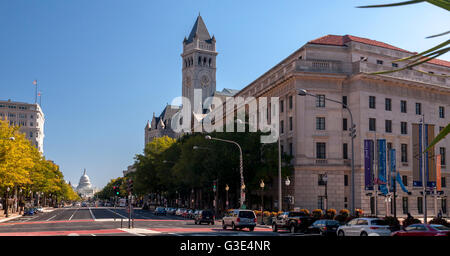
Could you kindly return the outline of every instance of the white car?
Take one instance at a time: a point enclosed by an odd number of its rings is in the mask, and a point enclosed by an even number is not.
[[[385,220],[378,218],[355,218],[346,224],[339,227],[337,231],[337,236],[391,236],[391,231],[389,226]]]

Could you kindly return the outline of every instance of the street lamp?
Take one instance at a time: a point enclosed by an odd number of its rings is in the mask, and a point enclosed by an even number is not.
[[[288,187],[289,186],[291,182],[289,178],[289,176],[287,176],[285,182],[286,187]],[[290,207],[289,206],[289,202],[288,205],[287,209],[288,211]],[[287,191],[286,194],[288,194]]]
[[[214,140],[231,143],[236,145],[239,149],[240,155],[240,180],[241,184],[240,203],[240,208],[242,208],[245,200],[245,193],[244,191],[245,187],[243,173],[243,158],[241,146],[237,143],[233,141],[229,140],[221,139],[212,137],[208,135],[204,137],[206,138],[204,139],[210,140]]]
[[[8,186],[6,190],[5,205],[5,216],[6,218],[9,217],[8,206],[8,200],[10,188]]]
[[[278,146],[278,207],[279,211],[282,211],[282,186],[281,167],[281,147],[280,136],[278,136],[278,142],[277,140]],[[238,119],[237,118],[236,122],[242,124],[247,124],[247,122],[243,122],[242,120]]]
[[[228,195],[229,187],[227,183],[225,188],[226,192],[226,209],[228,209],[229,202],[228,199]]]
[[[325,97],[324,99],[330,101],[340,104],[349,112],[351,124],[350,132],[349,136],[351,137],[351,149],[352,153],[351,164],[351,213],[354,214],[355,208],[355,178],[354,157],[354,139],[356,136],[356,125],[354,124],[352,114],[347,104],[336,100],[330,99]],[[319,97],[317,95],[309,93],[304,89],[300,89],[298,95],[301,96],[306,96],[306,95],[314,97]]]
[[[328,179],[327,177],[327,173],[325,173],[325,174],[322,179],[323,179],[323,180],[325,184],[325,207],[324,207],[326,211],[328,208],[328,204],[327,189],[327,183]]]
[[[264,219],[263,208],[264,208],[263,193],[264,187],[265,185],[263,180],[262,179],[260,184],[261,190],[261,225],[264,225]]]

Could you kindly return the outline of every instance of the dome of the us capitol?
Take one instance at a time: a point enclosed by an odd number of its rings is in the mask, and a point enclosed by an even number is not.
[[[95,192],[94,189],[91,184],[89,176],[86,174],[86,170],[84,170],[84,172],[82,176],[81,176],[77,187],[76,190],[81,196],[83,198],[89,198],[93,197]]]

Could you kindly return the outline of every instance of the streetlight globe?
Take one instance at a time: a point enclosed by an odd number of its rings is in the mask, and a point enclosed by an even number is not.
[[[14,141],[15,141],[15,137],[10,137],[9,140]]]
[[[265,185],[263,180],[261,180],[260,187],[263,188],[264,188]]]
[[[244,190],[246,186],[245,185],[244,183],[241,187],[242,190]]]
[[[229,189],[229,187],[227,183],[225,189],[227,192]]]
[[[306,96],[307,92],[305,89],[300,89],[298,95],[302,96]]]
[[[287,187],[288,185],[289,187],[290,183],[289,177],[287,177],[285,183]]]
[[[211,136],[207,135],[205,137],[206,140],[211,140]]]
[[[193,146],[193,150],[197,150],[199,147],[197,146]]]

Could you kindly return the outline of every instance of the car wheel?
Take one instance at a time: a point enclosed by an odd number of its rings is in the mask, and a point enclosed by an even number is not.
[[[236,230],[236,227],[234,223],[232,223],[232,229],[235,230]]]
[[[222,222],[222,227],[225,231],[227,227],[226,226],[224,222]]]
[[[367,233],[363,231],[360,235],[361,236],[368,236],[368,234]]]
[[[197,225],[199,223],[196,221],[194,221],[195,225]]]
[[[249,230],[251,232],[255,231],[254,230],[254,227],[250,227]]]
[[[295,225],[291,225],[290,228],[290,232],[292,233],[296,233],[296,230]]]
[[[272,231],[274,232],[278,232],[278,229],[276,224],[273,224],[272,227]]]
[[[342,230],[338,232],[338,236],[343,237],[345,236],[344,232]]]

